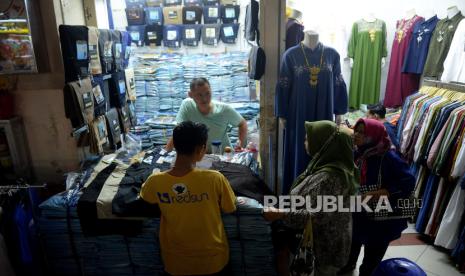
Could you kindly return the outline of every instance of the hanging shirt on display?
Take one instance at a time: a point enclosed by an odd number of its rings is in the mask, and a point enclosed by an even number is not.
[[[163,39],[163,26],[159,25],[147,25],[145,29],[145,45],[150,46],[161,46],[161,43]]]
[[[421,17],[416,15],[409,20],[402,19],[397,22],[397,27],[392,46],[390,63],[387,81],[386,90],[384,101],[384,105],[387,107],[398,107],[402,105],[406,97],[418,90],[419,86],[420,76],[416,74],[401,73],[401,71],[406,55],[408,47],[412,37],[413,29],[425,20]]]
[[[202,14],[203,10],[201,7],[195,6],[191,6],[189,7],[184,7],[183,10],[183,24],[201,24]]]
[[[446,82],[458,82],[465,83],[465,19],[459,23],[456,31],[449,50],[447,57],[444,62],[444,71],[441,77],[441,81]]]
[[[239,24],[223,24],[221,27],[221,39],[223,43],[231,44],[235,44],[236,42],[237,37],[239,28]]]
[[[175,6],[173,7],[164,7],[163,10],[164,24],[171,25],[175,25],[182,24],[182,7],[180,6]]]
[[[443,71],[443,64],[448,52],[458,24],[464,18],[460,12],[451,19],[447,18],[440,20],[437,24],[431,40],[427,59],[425,65],[423,75],[426,77],[439,78]]]
[[[208,45],[217,46],[218,42],[219,42],[220,30],[220,25],[218,24],[211,24],[207,25],[204,25],[202,29],[202,38],[203,44]]]
[[[186,46],[193,46],[195,47],[199,45],[199,43],[201,36],[201,32],[202,26],[198,25],[185,25],[183,29],[183,44]]]
[[[154,24],[163,25],[163,9],[160,7],[153,7],[151,8],[147,8],[145,9],[146,15],[146,24]]]
[[[220,10],[218,6],[204,6],[203,10],[204,24],[215,24],[220,23],[221,19],[220,18]]]
[[[293,18],[289,18],[286,24],[286,50],[298,44],[303,40],[304,36],[304,27],[300,22]]]
[[[145,30],[146,26],[144,25],[140,26],[130,26],[126,27],[127,30],[131,38],[132,43],[134,43],[138,46],[142,46],[144,41],[145,34]]]
[[[428,53],[430,42],[434,31],[439,20],[437,16],[435,16],[419,24],[415,25],[412,36],[410,40],[402,71],[406,73],[412,73],[421,75],[425,64]]]
[[[163,43],[165,47],[175,48],[179,48],[181,46],[180,42],[182,38],[182,34],[181,29],[182,31],[182,26],[172,25],[165,25],[163,31]]]
[[[225,23],[237,23],[239,18],[240,12],[240,6],[234,5],[224,5],[226,6],[221,6],[221,14],[222,22]]]
[[[353,26],[348,48],[348,56],[354,60],[351,76],[349,98],[349,106],[358,110],[361,104],[371,104],[378,103],[379,101],[381,74],[381,59],[387,56],[386,37],[386,26],[384,21],[377,19],[373,22],[369,22],[362,20],[355,22]]]
[[[284,53],[282,60],[279,79],[276,90],[276,116],[286,119],[284,158],[283,192],[287,193],[294,179],[304,171],[310,159],[305,150],[304,145],[305,134],[304,121],[333,120],[334,115],[345,114],[347,110],[347,89],[341,74],[340,57],[336,50],[320,43],[314,50],[300,44],[291,48]]]

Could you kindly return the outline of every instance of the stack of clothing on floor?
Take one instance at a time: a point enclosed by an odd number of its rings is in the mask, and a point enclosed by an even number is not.
[[[434,239],[434,244],[452,251],[452,255],[460,268],[464,271],[465,265],[464,251],[465,227],[465,100],[465,93],[457,92],[431,87],[423,87],[419,92],[408,97],[404,104],[397,128],[397,138],[399,142],[399,150],[404,158],[412,163],[412,169],[417,178],[415,195],[423,200],[416,222],[416,230]]]
[[[155,170],[166,170],[171,165],[162,161],[170,156],[162,154],[158,148],[141,155],[142,163],[125,164],[118,160],[104,157],[97,163],[75,176],[69,182],[70,189],[52,197],[40,205],[41,214],[39,222],[39,229],[51,274],[60,275],[161,275],[163,271],[158,238],[159,220],[157,216],[156,206],[146,204],[136,197],[143,182]],[[270,224],[263,219],[262,214],[263,206],[258,202],[263,200],[263,195],[271,193],[265,184],[246,166],[222,162],[215,162],[212,167],[223,173],[230,182],[238,198],[238,210],[233,214],[224,215],[223,219],[230,246],[230,258],[234,275],[275,275],[273,251]]]

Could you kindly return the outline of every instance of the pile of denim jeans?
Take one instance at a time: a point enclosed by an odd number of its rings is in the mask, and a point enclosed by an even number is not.
[[[76,210],[78,200],[81,194],[77,188],[58,194],[48,199],[40,205],[41,215],[38,221],[40,234],[50,271],[53,275],[163,275],[163,267],[158,236],[159,232],[159,219],[153,218],[145,220],[141,229],[137,235],[127,236],[120,235],[88,236],[83,235]],[[234,275],[276,275],[274,267],[274,251],[271,238],[271,228],[269,223],[263,219],[262,212],[263,206],[253,199],[238,197],[237,212],[223,215],[223,220],[228,239],[230,250],[230,264]]]
[[[170,117],[175,118],[183,99],[185,99],[190,88],[190,81],[196,77],[205,77],[209,80],[212,92],[212,99],[228,103],[241,103],[234,108],[253,126],[259,113],[259,106],[255,94],[255,83],[249,79],[247,74],[248,52],[235,52],[216,54],[195,54],[191,55],[155,53],[151,56],[146,49],[140,53],[135,52],[131,61],[134,66],[135,73],[137,98],[135,108],[138,126],[150,126],[152,130],[144,132],[142,137],[144,149],[153,145],[158,145],[167,139],[163,136],[171,131],[174,124],[157,125],[151,120],[160,117]],[[230,137],[234,144],[238,137],[237,128],[233,128]]]

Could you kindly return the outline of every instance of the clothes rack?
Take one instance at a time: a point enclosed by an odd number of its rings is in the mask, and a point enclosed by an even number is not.
[[[461,83],[453,82],[449,83],[443,82],[439,80],[433,79],[424,79],[423,82],[423,86],[430,86],[447,89],[452,90],[459,92],[465,93],[465,83]]]

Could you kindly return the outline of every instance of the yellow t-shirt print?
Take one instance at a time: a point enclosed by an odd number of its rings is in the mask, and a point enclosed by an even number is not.
[[[195,169],[183,177],[172,176],[167,173],[157,173],[149,177],[142,187],[140,195],[147,202],[159,205],[161,212],[160,233],[159,237],[162,256],[166,272],[176,275],[201,274],[212,274],[220,271],[227,263],[229,259],[229,248],[226,235],[221,217],[221,211],[228,213],[235,211],[235,196],[226,178],[217,171]]]

